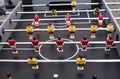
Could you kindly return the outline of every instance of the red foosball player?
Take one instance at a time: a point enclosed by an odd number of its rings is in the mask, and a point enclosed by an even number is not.
[[[104,16],[103,16],[102,12],[99,12],[98,17],[98,21],[99,27],[102,27],[103,25],[103,20]]]
[[[36,23],[34,26],[35,29],[39,29],[39,25],[40,27],[39,23]]]
[[[83,40],[81,40],[81,44],[82,46],[81,50],[83,51],[87,51],[87,47],[89,43],[89,41],[85,35],[83,38]]]
[[[110,35],[108,39],[106,39],[106,46],[105,51],[110,51],[110,49],[112,45],[114,42],[114,41]]]
[[[35,51],[35,52],[39,52],[39,40],[38,40],[34,37],[32,41],[31,40],[33,47],[34,45]]]
[[[57,51],[59,52],[63,52],[63,50],[64,40],[61,40],[61,37],[59,36],[57,41],[56,39]]]
[[[16,48],[16,40],[14,40],[11,36],[8,41],[10,46],[12,50],[13,55],[14,54],[17,54],[18,52]]]
[[[34,15],[34,16],[33,24],[36,25],[34,24],[39,24],[39,20],[40,18],[37,13]]]
[[[66,16],[65,15],[66,23],[66,27],[68,28],[71,24],[70,20],[71,22],[71,16],[68,12]]]

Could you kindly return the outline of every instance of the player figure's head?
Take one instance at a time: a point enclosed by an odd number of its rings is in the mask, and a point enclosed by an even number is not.
[[[83,36],[83,39],[86,40],[88,38],[85,36]]]
[[[61,36],[58,36],[58,40],[61,40]]]
[[[10,35],[9,40],[12,40],[14,38],[11,36]]]
[[[12,74],[7,74],[7,79],[12,79]]]
[[[109,36],[109,39],[112,40],[112,36]]]

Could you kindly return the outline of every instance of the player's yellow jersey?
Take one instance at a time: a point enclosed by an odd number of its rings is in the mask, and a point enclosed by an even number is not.
[[[100,11],[100,9],[99,8],[95,8],[94,11],[95,13],[99,13]]]
[[[76,26],[72,25],[70,25],[68,29],[69,29],[69,32],[75,32],[76,28]]]
[[[51,10],[51,14],[56,14],[58,12],[55,10]]]
[[[96,25],[91,25],[90,28],[92,32],[96,32],[98,28],[98,26]]]
[[[86,58],[82,58],[81,60],[81,58],[77,58],[76,61],[77,64],[80,65],[84,65],[86,62]]]
[[[29,32],[27,33],[32,32],[33,32],[33,27],[31,26],[27,26],[26,28],[26,32]]]
[[[54,32],[54,26],[49,25],[47,28],[48,32]]]
[[[76,1],[71,1],[71,6],[76,6]]]
[[[28,63],[31,64],[37,64],[37,59],[35,58],[31,58],[33,59],[28,58]]]
[[[114,30],[114,26],[112,25],[107,25],[107,31],[112,32]]]

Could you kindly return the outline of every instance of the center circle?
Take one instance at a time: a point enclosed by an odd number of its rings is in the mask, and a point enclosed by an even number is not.
[[[51,44],[47,44],[45,45],[41,45],[39,46],[40,50],[39,54],[40,56],[41,57],[46,60],[60,59],[58,58],[62,57],[62,59],[67,60],[69,60],[73,58],[78,54],[79,50],[79,46],[77,45],[71,44],[73,45],[69,44],[64,44],[63,46],[63,50],[65,51],[61,52],[59,52],[55,49],[57,49],[57,45],[55,44],[49,45]],[[63,38],[64,41],[74,42],[72,40],[66,39]],[[57,40],[58,39],[54,39],[52,40],[45,41],[47,42],[45,43],[50,42]]]

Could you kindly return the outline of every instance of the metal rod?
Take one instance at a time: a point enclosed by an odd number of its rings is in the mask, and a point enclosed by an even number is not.
[[[106,2],[107,5],[113,5],[114,4],[115,5],[120,4],[120,2]]]
[[[120,20],[120,18],[118,17],[114,19],[119,20]]]
[[[17,12],[17,14],[29,14],[42,13],[51,13],[51,11],[32,11],[30,12]],[[75,10],[74,12],[93,12],[95,10]],[[57,13],[62,13],[73,12],[72,10],[68,10],[64,11],[57,11]],[[110,9],[110,11],[114,12],[115,11],[120,11],[120,9]],[[6,14],[10,14],[12,12],[6,12]],[[105,9],[101,9],[100,11],[105,11]]]
[[[60,20],[64,21],[66,19],[64,18],[50,18],[46,19],[39,19],[39,21],[60,21]],[[34,20],[32,19],[13,19],[10,21],[15,22],[28,22],[29,21],[30,22]],[[71,20],[98,20],[98,18],[71,18]],[[110,18],[108,17],[104,17],[104,21],[106,19],[107,20]]]
[[[4,22],[4,20],[0,20],[0,22]]]
[[[35,50],[35,48],[17,48],[17,50],[23,51],[27,50],[25,51],[31,50]],[[105,49],[105,47],[87,47],[87,49],[91,50],[92,49]],[[10,48],[2,48],[2,50],[8,51],[9,50],[13,50]],[[117,48],[115,47],[110,47],[113,48]],[[79,49],[81,49],[80,47]]]
[[[120,62],[120,59],[89,59],[85,61],[89,63],[95,62],[94,63],[96,62],[101,63],[99,62],[104,63],[108,63],[106,62],[111,63]],[[75,63],[77,61],[75,60],[37,60],[37,62],[42,63],[56,63],[54,62],[63,63]],[[29,61],[27,60],[23,59],[25,60],[20,59],[20,60],[6,59],[0,59],[0,62],[13,63],[27,63]]]
[[[26,33],[26,29],[5,29],[4,32],[21,32],[25,31]],[[76,28],[76,31],[80,31],[81,29],[81,31],[85,30],[86,31],[90,31],[92,29],[88,28]],[[64,28],[60,29],[55,29],[55,31],[67,31],[69,29],[67,28]],[[47,29],[33,29],[33,31],[47,31]],[[107,30],[107,28],[99,28],[96,30]]]
[[[51,11],[36,11],[34,12],[16,12],[19,14],[29,14],[42,13],[51,13]],[[95,10],[75,10],[74,12],[93,12]],[[57,13],[63,13],[72,12],[74,11],[70,10],[65,10],[67,11],[57,11]],[[100,11],[105,11],[105,9],[101,9]]]
[[[88,18],[90,18],[90,15],[88,11],[87,14]],[[89,23],[91,23],[91,20],[89,20]],[[86,10],[87,10],[87,9],[86,8]]]
[[[120,9],[110,9],[110,11],[114,12],[119,11],[120,11]]]
[[[32,7],[43,6],[47,6],[47,4],[32,4],[34,5],[22,5],[22,7]],[[98,5],[100,3],[78,3],[75,5]],[[68,4],[48,4],[50,6],[54,6],[59,5],[60,6],[67,5],[71,5],[71,3],[66,3]]]
[[[90,23],[86,21],[87,22],[71,22],[74,24],[90,24]],[[62,25],[67,23],[51,23],[54,25]]]
[[[106,41],[90,41],[89,44],[106,44]],[[16,45],[24,45],[29,44],[27,45],[32,45],[32,43],[30,42],[16,42]],[[72,42],[64,42],[64,44],[82,44],[78,41],[74,41]],[[46,44],[47,45],[52,44],[56,44],[56,42],[41,42],[38,44]],[[0,45],[8,45],[10,43],[6,42],[0,42]],[[120,43],[120,41],[114,41],[114,44]]]

